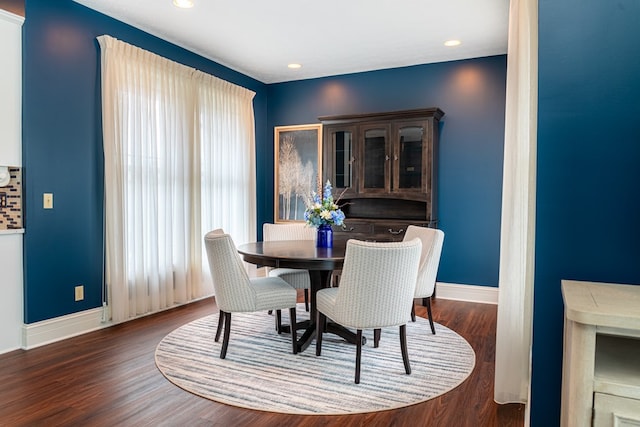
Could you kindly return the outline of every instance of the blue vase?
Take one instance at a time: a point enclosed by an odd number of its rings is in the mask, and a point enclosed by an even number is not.
[[[317,231],[317,235],[316,246],[319,248],[333,248],[333,233],[331,225],[320,225]]]

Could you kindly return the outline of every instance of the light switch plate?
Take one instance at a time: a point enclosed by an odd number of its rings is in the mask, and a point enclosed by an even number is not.
[[[43,208],[46,209],[53,209],[53,193],[44,193],[43,196]]]
[[[80,301],[84,299],[84,286],[82,285],[80,285],[75,287],[75,301]]]

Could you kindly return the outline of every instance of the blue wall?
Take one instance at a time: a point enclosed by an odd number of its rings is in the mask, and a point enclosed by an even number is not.
[[[446,234],[438,280],[445,282],[497,286],[498,278],[501,196],[504,131],[504,106],[506,78],[506,56],[490,57],[385,70],[270,85],[268,89],[268,126],[317,123],[319,116],[355,113],[390,111],[428,107],[440,107],[445,113],[440,128],[439,188],[439,226]],[[268,154],[271,158],[259,170],[259,175],[267,178],[260,191],[270,195],[262,200],[263,219],[273,220],[273,149]]]
[[[271,143],[266,126],[266,85],[68,0],[26,0],[23,48],[23,123],[24,209],[25,231],[24,240],[24,311],[26,324],[100,306],[102,301],[103,235],[103,158],[101,134],[101,104],[99,78],[99,50],[96,36],[107,34],[175,61],[204,71],[257,92],[254,100],[257,144]],[[42,195],[45,191],[54,193],[54,210],[42,209]],[[74,303],[74,286],[85,285],[85,300]]]
[[[569,279],[640,284],[640,64],[640,3],[635,0],[619,0],[615,2],[597,2],[540,0],[539,7],[539,79],[537,214],[532,405],[532,426],[551,426],[559,424],[563,318],[563,305],[560,288],[562,279]]]
[[[502,56],[395,69],[272,85],[266,85],[71,1],[27,0],[23,47],[24,82],[23,113],[23,150],[26,232],[24,237],[25,273],[24,322],[30,323],[100,306],[102,301],[103,237],[103,159],[101,133],[98,35],[107,34],[181,63],[194,67],[255,91],[258,224],[273,220],[273,126],[316,122],[319,115],[382,111],[438,106],[447,113],[441,125],[439,224],[447,233],[440,275],[442,281],[497,286],[500,200],[506,58]],[[42,194],[46,192],[54,193],[54,210],[42,209]],[[74,286],[85,285],[85,301],[74,302]]]

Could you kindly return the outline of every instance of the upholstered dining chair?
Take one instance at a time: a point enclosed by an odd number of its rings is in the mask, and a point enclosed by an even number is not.
[[[206,234],[204,240],[214,287],[216,303],[220,312],[215,339],[217,343],[224,323],[224,335],[220,356],[223,360],[226,356],[229,340],[232,313],[276,310],[279,318],[281,309],[289,309],[291,321],[292,349],[294,354],[297,353],[296,318],[296,308],[297,292],[283,280],[277,277],[249,278],[231,237],[218,228]]]
[[[435,330],[432,313],[431,304],[431,298],[434,293],[437,273],[440,261],[444,238],[444,232],[439,229],[409,225],[404,236],[404,241],[409,241],[419,237],[422,243],[422,250],[419,269],[414,298],[421,298],[426,306],[431,330],[434,335]],[[415,323],[415,307],[412,303],[411,310],[411,318]]]
[[[263,223],[263,241],[270,241],[293,240],[315,240],[316,236],[316,231],[313,227],[308,227],[303,223],[285,223],[281,224]],[[309,297],[310,279],[309,272],[306,270],[287,268],[274,268],[267,273],[271,277],[279,277],[296,289],[304,289],[304,294],[305,310],[309,312]]]
[[[410,306],[412,305],[421,252],[421,240],[416,239],[406,242],[392,242],[382,243],[348,240],[339,286],[319,290],[316,294],[317,317],[316,322],[316,355],[321,356],[322,336],[327,318],[345,327],[356,329],[356,351],[355,384],[360,383],[360,373],[363,329],[379,329],[384,327],[399,326],[401,351],[406,373],[411,374],[406,342],[406,324],[409,319]]]

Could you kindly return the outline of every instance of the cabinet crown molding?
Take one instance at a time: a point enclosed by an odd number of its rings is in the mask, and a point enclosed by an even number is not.
[[[326,116],[322,116],[318,118],[323,124],[333,124],[351,121],[378,120],[410,119],[415,118],[433,117],[437,120],[439,120],[446,114],[439,108],[434,107],[430,108],[414,109],[388,112],[364,113]]]

